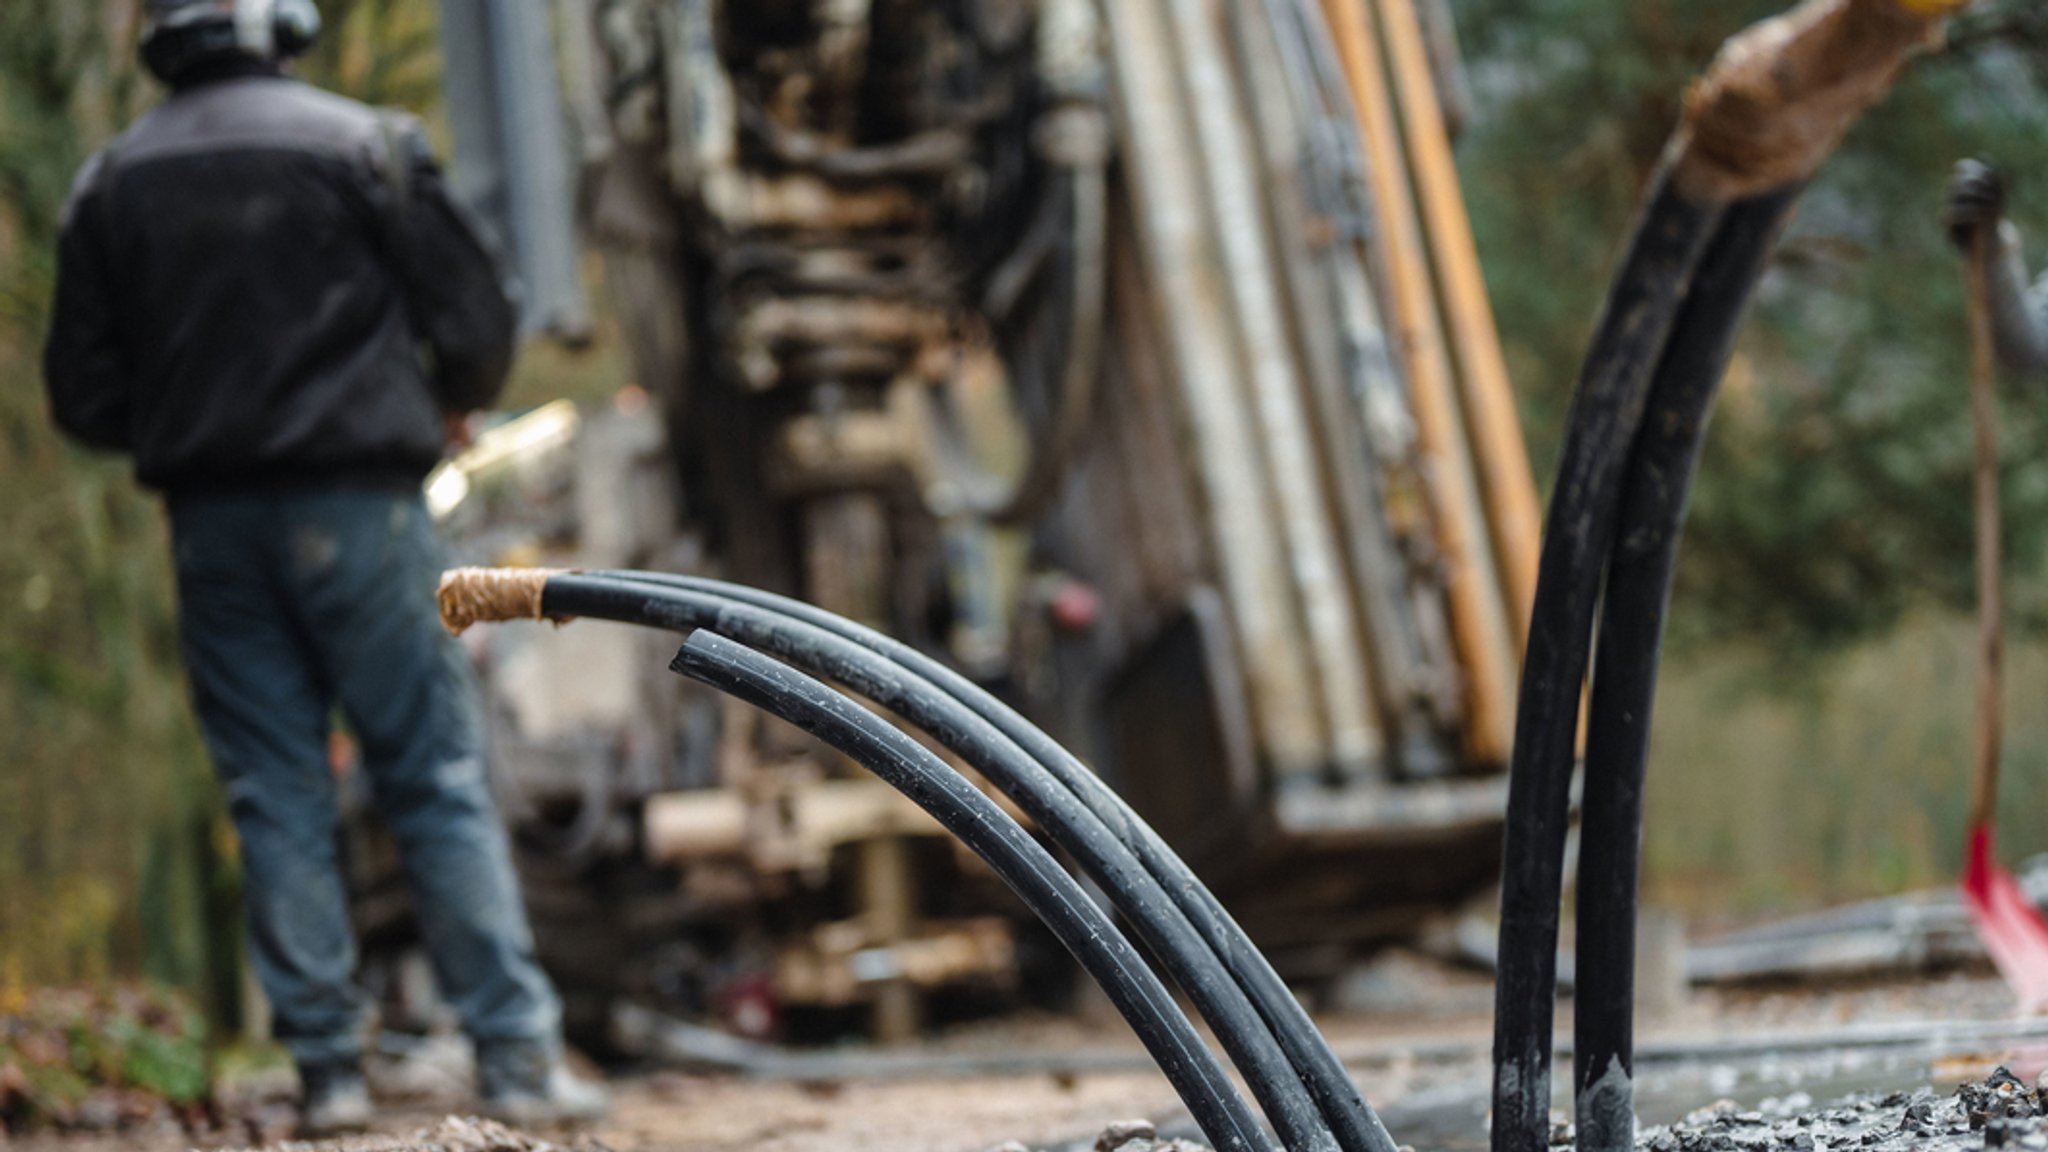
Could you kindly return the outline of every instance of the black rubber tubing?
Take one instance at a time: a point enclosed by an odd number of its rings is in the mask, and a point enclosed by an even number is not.
[[[1218,1149],[1247,1152],[1268,1147],[1255,1118],[1159,981],[1127,939],[1051,854],[991,799],[906,733],[818,680],[707,630],[690,633],[672,665],[675,670],[724,691],[791,723],[847,754],[921,807],[985,861],[1063,943],[1116,1004],[1190,1110],[1198,1126]]]
[[[1287,1148],[1301,1152],[1332,1152],[1338,1147],[1330,1129],[1268,1027],[1218,958],[1155,878],[1080,799],[1018,745],[956,699],[882,655],[816,625],[776,611],[707,592],[608,574],[590,573],[555,578],[548,584],[549,603],[576,615],[621,617],[674,629],[705,628],[788,661],[806,672],[839,682],[926,731],[976,769],[1013,800],[1108,891],[1174,980],[1186,991],[1242,1073]]]
[[[1547,516],[1518,701],[1504,840],[1495,1019],[1492,1148],[1495,1152],[1547,1152],[1550,1133],[1551,1066],[1560,893],[1579,710],[1601,573],[1607,560],[1626,456],[1642,416],[1651,379],[1696,269],[1722,218],[1722,206],[1694,204],[1675,189],[1668,167],[1660,174],[1607,299],[1574,394],[1557,479]]]
[[[815,626],[887,659],[956,700],[1014,742],[1084,804],[1163,886],[1168,896],[1194,926],[1266,1022],[1328,1122],[1344,1152],[1395,1152],[1396,1144],[1297,999],[1221,903],[1176,854],[1121,798],[1060,744],[1013,709],[942,662],[884,634],[795,599],[703,577],[627,571],[599,571],[587,575],[700,592],[771,611]]]
[[[1664,625],[1687,501],[1711,409],[1746,309],[1779,230],[1803,184],[1732,205],[1700,266],[1652,382],[1645,414],[1629,455],[1599,618],[1585,757],[1577,889],[1574,1060],[1579,1152],[1628,1152],[1634,1146],[1633,1039],[1638,882],[1646,764]]]

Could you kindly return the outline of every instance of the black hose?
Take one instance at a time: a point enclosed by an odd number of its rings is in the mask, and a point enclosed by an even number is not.
[[[1108,892],[1211,1025],[1290,1150],[1335,1150],[1336,1140],[1266,1024],[1162,886],[1079,798],[1014,742],[961,703],[885,657],[815,625],[769,609],[703,591],[624,579],[618,574],[580,574],[551,578],[545,596],[549,612],[625,620],[680,630],[704,628],[780,657],[806,672],[838,681],[935,737],[1011,798],[1061,847],[1067,850]]]
[[[1519,697],[1506,820],[1496,996],[1492,1146],[1495,1152],[1545,1152],[1548,1144],[1556,953],[1564,844],[1579,710],[1600,577],[1610,546],[1623,466],[1644,409],[1649,383],[1699,262],[1723,215],[1720,207],[1695,204],[1676,191],[1668,169],[1660,176],[1608,297],[1574,396],[1557,481],[1548,513]]]
[[[817,680],[708,631],[696,631],[687,638],[673,665],[676,670],[753,704],[801,728],[856,760],[925,810],[986,862],[1076,957],[1118,1007],[1216,1147],[1241,1152],[1269,1147],[1254,1117],[1163,986],[1107,916],[1044,848],[999,806],[909,735]]]
[[[1585,759],[1578,874],[1574,1050],[1579,1152],[1628,1152],[1634,1141],[1632,1044],[1638,878],[1646,761],[1666,609],[1687,500],[1709,414],[1743,316],[1782,221],[1800,192],[1799,186],[1732,205],[1702,261],[1651,386],[1647,409],[1629,455],[1599,621]]]
[[[1229,972],[1264,1019],[1329,1124],[1344,1152],[1395,1152],[1395,1143],[1293,993],[1224,907],[1169,846],[1121,798],[1066,749],[1016,711],[945,664],[893,638],[800,601],[756,589],[693,576],[631,572],[607,572],[590,574],[702,592],[781,614],[825,630],[885,658],[953,698],[1025,750],[1052,777],[1081,800],[1159,883]]]

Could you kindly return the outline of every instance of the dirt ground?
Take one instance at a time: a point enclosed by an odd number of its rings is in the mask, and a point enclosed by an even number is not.
[[[866,1079],[860,1050],[843,1052],[843,1075],[805,1082],[750,1080],[730,1075],[659,1071],[616,1078],[611,1121],[583,1135],[620,1152],[978,1152],[1015,1140],[1036,1148],[1085,1147],[1107,1124],[1129,1118],[1152,1118],[1167,1132],[1185,1131],[1185,1120],[1170,1089],[1116,1020],[1087,1012],[1078,1018],[1006,1019],[957,1031],[906,1050],[929,1061],[928,1071],[910,1078]],[[2012,1023],[2010,994],[1987,972],[1819,989],[1692,993],[1684,1003],[1643,1024],[1641,1050],[1669,1071],[1665,1081],[1643,1075],[1646,1124],[1659,1107],[1677,1117],[1722,1097],[1757,1099],[1802,1088],[1822,1098],[1838,1080],[1844,1091],[1979,1078],[1995,1063],[2011,1063],[2030,1080],[2048,1060],[2048,1025],[2037,1034]],[[1483,1136],[1491,989],[1483,977],[1397,956],[1379,966],[1359,995],[1368,1011],[1323,1016],[1325,1032],[1399,1140],[1424,1148],[1475,1148]],[[279,1140],[289,1129],[289,1109],[276,1103],[245,1109],[228,1129],[195,1137],[173,1126],[112,1136],[17,1136],[7,1152],[150,1152],[238,1146]],[[466,1103],[445,1091],[389,1106],[377,1130],[393,1136],[430,1127]],[[1746,1037],[1842,1037],[1803,1065],[1790,1054],[1745,1052]],[[946,1069],[976,1065],[995,1053],[1026,1069],[1010,1075],[952,1076]],[[1941,1048],[1899,1043],[1942,1028],[1955,1029],[1960,1040]],[[1906,1058],[1871,1061],[1859,1037],[1878,1039]],[[566,1144],[577,1134],[542,1133]]]

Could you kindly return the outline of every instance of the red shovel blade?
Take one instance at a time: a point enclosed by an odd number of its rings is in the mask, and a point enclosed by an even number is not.
[[[2048,924],[2026,898],[2014,878],[1992,860],[1992,835],[1989,826],[1976,826],[1970,830],[1966,867],[1961,885],[1964,900],[1979,937],[1991,959],[2018,996],[2022,1012],[2032,1013],[2048,1003]]]

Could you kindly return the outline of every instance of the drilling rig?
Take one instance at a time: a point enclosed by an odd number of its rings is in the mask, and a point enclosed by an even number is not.
[[[1201,872],[1289,976],[1311,981],[1490,885],[1497,871],[1515,673],[1533,590],[1538,523],[1533,484],[1450,153],[1463,87],[1444,0],[441,0],[454,183],[517,268],[529,329],[575,341],[594,330],[586,289],[599,280],[638,385],[607,407],[550,406],[506,420],[432,478],[429,497],[465,560],[701,572],[799,597],[905,640],[999,691],[1093,764]],[[912,1035],[931,1014],[1028,993],[1059,967],[998,888],[915,808],[805,738],[661,672],[670,654],[638,632],[536,627],[498,629],[475,652],[491,707],[497,772],[541,946],[581,1037],[602,1035],[622,1002],[766,1036],[799,1019],[847,1019],[886,1039]],[[358,918],[369,941],[404,935],[388,863],[370,846],[355,853]]]

